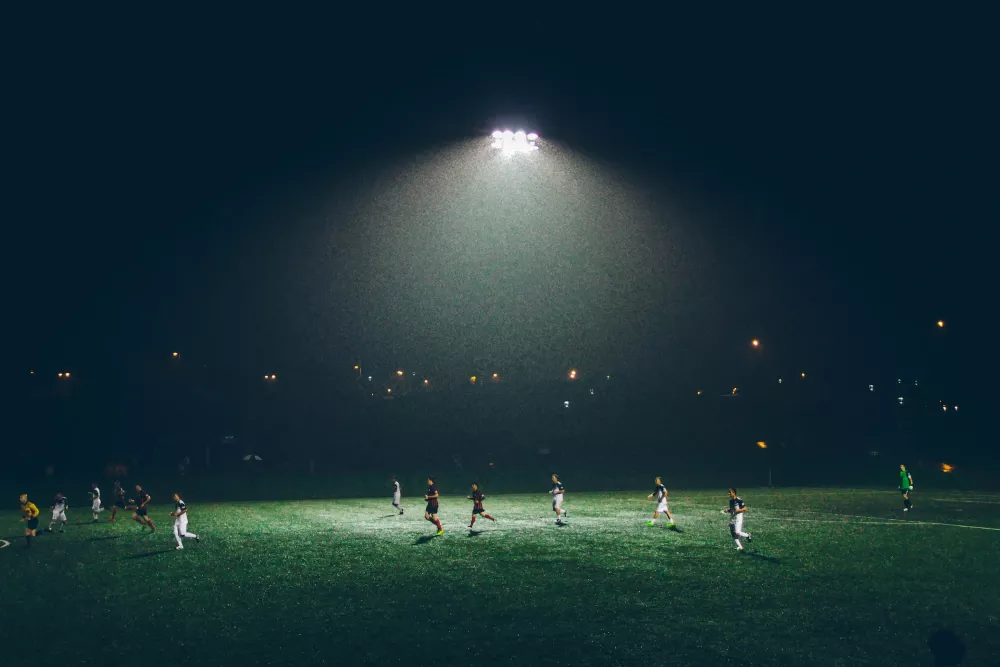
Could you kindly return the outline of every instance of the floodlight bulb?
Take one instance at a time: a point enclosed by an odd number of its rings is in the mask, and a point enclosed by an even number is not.
[[[514,136],[515,140],[517,140],[522,141],[526,139],[526,135],[524,131],[520,130],[516,132],[515,131]]]
[[[501,135],[505,138],[510,139],[514,137],[514,133],[513,132],[509,130],[505,130]]]
[[[500,130],[497,130],[493,131],[491,136],[495,139],[500,139],[503,135],[503,134]]]
[[[526,138],[530,141],[535,141],[537,140],[539,135],[537,133],[531,132],[533,133],[528,133]]]

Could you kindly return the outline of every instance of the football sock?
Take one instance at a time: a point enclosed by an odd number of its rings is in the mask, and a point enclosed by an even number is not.
[[[441,523],[439,519],[435,519],[434,522],[439,530],[443,530],[442,524]]]
[[[734,542],[737,549],[742,549],[742,546],[739,540],[740,539],[734,539]]]
[[[488,514],[485,514],[484,512],[483,517],[484,517],[492,521],[495,521],[495,518]]]
[[[48,528],[48,530],[51,532],[53,529],[54,524],[55,526],[55,522],[51,522]]]
[[[476,515],[472,515],[472,518],[470,524],[470,526],[471,528],[474,524],[476,520]]]

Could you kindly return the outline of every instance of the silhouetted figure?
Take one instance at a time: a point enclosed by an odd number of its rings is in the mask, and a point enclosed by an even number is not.
[[[965,658],[965,646],[960,637],[950,630],[942,629],[932,634],[928,640],[928,646],[934,657],[934,667],[954,667],[964,664]]]

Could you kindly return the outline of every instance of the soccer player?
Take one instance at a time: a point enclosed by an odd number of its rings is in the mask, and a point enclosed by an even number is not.
[[[440,536],[445,532],[440,521],[437,516],[439,508],[439,493],[433,477],[427,477],[428,488],[424,497],[427,502],[425,510],[425,519],[431,522],[437,526],[437,530],[436,535]]]
[[[121,485],[120,481],[116,480],[114,483],[114,492],[115,498],[111,516],[108,521],[111,522],[115,522],[116,520],[117,511],[120,509],[124,511],[126,508],[126,498],[125,493]]]
[[[187,531],[188,517],[187,508],[185,503],[177,493],[173,493],[173,497],[175,504],[175,509],[171,514],[174,518],[173,531],[177,544],[176,550],[183,550],[182,538],[193,538],[197,542],[201,542],[197,535]]]
[[[913,507],[908,493],[914,488],[912,476],[907,470],[905,465],[901,464],[900,467],[900,485],[899,487],[902,494],[904,504],[903,511],[907,512]]]
[[[668,508],[668,492],[666,488],[662,483],[661,477],[655,477],[655,487],[652,493],[648,495],[647,499],[656,499],[658,504],[653,516],[652,520],[648,521],[646,525],[654,526],[658,517],[662,512],[668,519],[667,527],[671,528],[676,525]]]
[[[557,475],[553,473],[551,479],[553,486],[549,493],[553,496],[552,506],[556,516],[556,525],[563,525],[562,517],[568,517],[568,512],[562,506],[565,490]]]
[[[61,492],[57,492],[52,507],[52,516],[48,531],[52,533],[54,524],[60,521],[62,522],[59,532],[64,532],[65,527],[68,523],[66,512],[67,506],[67,500]]]
[[[494,522],[496,521],[494,517],[486,513],[483,507],[483,503],[485,496],[479,488],[478,483],[472,483],[472,495],[467,497],[468,499],[473,501],[474,503],[471,520],[469,528],[473,528],[477,514]]]
[[[392,503],[393,507],[397,509],[399,515],[405,514],[401,505],[401,487],[396,477],[392,476],[393,490],[393,499]]]
[[[750,532],[743,532],[743,523],[744,515],[747,511],[747,507],[743,500],[738,496],[736,488],[729,488],[729,507],[723,511],[730,513],[730,531],[736,547],[737,551],[743,551],[743,547],[739,538],[745,537],[748,543],[752,542],[752,538]]]
[[[155,532],[156,528],[155,525],[148,515],[148,505],[151,500],[150,496],[141,486],[137,484],[136,489],[137,496],[135,500],[135,509],[132,518],[141,525],[144,531],[147,525],[151,528],[151,532]]]
[[[22,516],[21,521],[26,523],[24,534],[26,542],[26,546],[30,548],[38,526],[38,517],[40,513],[36,505],[28,500],[27,494],[21,494],[19,498],[21,506]]]
[[[99,517],[99,513],[102,511],[100,491],[96,482],[92,484],[92,490],[89,492],[92,497],[92,513],[93,517],[92,522],[96,523]]]

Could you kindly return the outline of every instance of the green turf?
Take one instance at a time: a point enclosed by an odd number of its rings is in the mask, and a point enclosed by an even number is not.
[[[201,505],[191,497],[190,529],[204,538],[176,553],[166,505],[151,509],[160,530],[144,535],[132,521],[91,525],[88,507],[71,508],[68,532],[40,537],[30,551],[24,548],[16,512],[0,514],[1,536],[12,544],[0,550],[0,593],[3,664],[20,665],[339,664],[567,664],[642,665],[663,663],[729,665],[930,664],[926,640],[936,628],[951,627],[966,639],[971,663],[982,664],[1000,652],[1000,588],[996,557],[1000,535],[1000,494],[915,492],[916,510],[904,518],[898,493],[866,491],[748,489],[743,495],[751,509],[745,526],[756,536],[747,553],[737,555],[728,536],[725,492],[671,492],[671,506],[682,534],[644,524],[655,505],[636,493],[567,494],[568,527],[555,527],[547,494],[487,497],[486,507],[499,522],[478,521],[476,534],[466,528],[472,503],[454,496],[441,499],[445,535],[433,538],[419,499],[404,499],[407,515],[395,517],[388,499]]]

